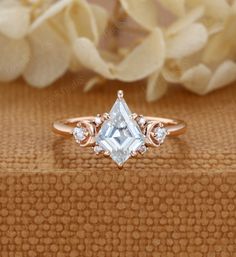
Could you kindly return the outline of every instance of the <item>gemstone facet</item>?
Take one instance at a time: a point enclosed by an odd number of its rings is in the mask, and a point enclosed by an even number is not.
[[[119,97],[116,101],[109,114],[109,119],[104,122],[96,138],[96,144],[110,154],[111,158],[120,166],[121,166],[131,157],[132,153],[137,151],[141,146],[145,144],[145,138],[139,126],[136,121],[132,119],[132,115],[123,97]]]

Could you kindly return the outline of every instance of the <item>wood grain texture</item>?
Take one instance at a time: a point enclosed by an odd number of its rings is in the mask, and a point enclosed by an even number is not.
[[[172,88],[165,97],[155,103],[149,104],[144,100],[145,90],[143,83],[136,83],[128,85],[111,82],[86,94],[82,94],[82,86],[86,78],[82,76],[71,76],[67,75],[53,86],[43,90],[37,90],[25,85],[22,80],[0,86],[0,129],[1,133],[0,160],[0,256],[61,257],[98,257],[150,257],[229,257],[236,257],[236,86],[232,86],[203,97],[199,97],[179,88]],[[142,158],[128,161],[121,172],[110,159],[98,159],[91,149],[81,149],[71,140],[66,140],[56,136],[51,131],[51,123],[56,119],[101,113],[109,110],[116,97],[116,89],[124,89],[125,97],[132,111],[146,115],[170,117],[184,119],[188,124],[188,133],[178,139],[170,139],[159,149],[152,149]]]

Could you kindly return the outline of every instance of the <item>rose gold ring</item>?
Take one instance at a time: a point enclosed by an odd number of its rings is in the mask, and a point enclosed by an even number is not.
[[[124,163],[131,157],[135,157],[139,154],[144,154],[148,149],[148,147],[160,147],[164,142],[167,137],[178,136],[184,134],[186,130],[186,123],[180,120],[174,119],[155,117],[150,117],[131,113],[123,97],[123,91],[119,90],[118,93],[118,97],[109,114],[105,113],[102,115],[72,118],[56,121],[53,124],[53,131],[56,133],[66,137],[74,136],[76,142],[82,147],[93,147],[94,153],[111,157],[121,169]]]

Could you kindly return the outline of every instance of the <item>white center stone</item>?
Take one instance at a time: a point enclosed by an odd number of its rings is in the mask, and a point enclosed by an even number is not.
[[[100,130],[96,138],[96,142],[104,151],[109,152],[112,159],[119,165],[123,165],[125,161],[127,161],[133,152],[136,152],[145,142],[144,136],[141,131],[136,121],[132,119],[132,115],[124,99],[122,98],[118,98],[113,106],[111,111],[109,120],[105,121]]]

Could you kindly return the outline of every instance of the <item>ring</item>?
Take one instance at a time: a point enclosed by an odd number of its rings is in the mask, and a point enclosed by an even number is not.
[[[172,136],[178,136],[186,132],[186,123],[180,120],[156,117],[150,117],[136,114],[131,112],[123,96],[123,91],[119,90],[117,94],[118,97],[113,106],[109,114],[105,113],[102,115],[98,114],[97,116],[72,118],[53,122],[53,129],[54,132],[63,136],[74,136],[76,142],[82,147],[93,147],[94,152],[98,155],[102,154],[104,156],[112,158],[119,168],[122,168],[124,164],[130,157],[134,157],[140,154],[144,154],[148,149],[148,147],[158,147],[163,144],[166,138]]]

